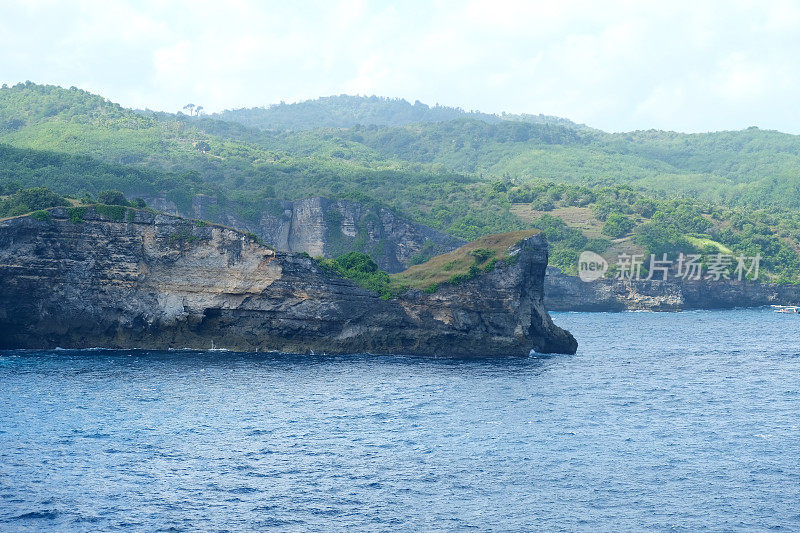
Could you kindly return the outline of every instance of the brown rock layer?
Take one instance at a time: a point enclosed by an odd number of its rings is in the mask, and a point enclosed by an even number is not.
[[[324,270],[310,257],[271,250],[239,231],[145,211],[127,210],[123,220],[112,220],[89,208],[77,222],[70,221],[67,209],[54,208],[48,221],[25,216],[0,221],[0,348],[71,348],[104,347],[164,349],[173,348],[226,348],[231,350],[336,353],[389,353],[472,356],[527,355],[529,351],[574,353],[577,345],[572,336],[552,323],[542,303],[542,287],[547,259],[547,245],[540,235],[519,242],[512,250],[517,259],[458,286],[444,286],[432,295],[414,291],[389,301]]]

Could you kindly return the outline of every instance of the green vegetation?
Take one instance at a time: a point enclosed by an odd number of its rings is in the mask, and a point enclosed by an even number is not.
[[[731,255],[735,254],[730,248],[712,239],[707,235],[697,234],[699,235],[689,235],[685,236],[686,240],[697,250],[700,250],[708,254],[719,253]]]
[[[535,190],[537,195],[551,198],[555,207],[544,214],[520,204],[515,204],[514,212],[531,224],[542,229],[551,243],[550,264],[574,275],[578,253],[586,249],[603,254],[613,263],[620,252],[660,256],[665,253],[674,260],[680,252],[686,253],[743,255],[749,257],[760,254],[763,279],[780,282],[800,282],[800,270],[794,266],[800,245],[800,212],[786,208],[752,209],[719,206],[689,198],[658,198],[625,186],[590,188],[550,183],[539,183],[522,189]],[[613,243],[599,237],[610,234],[621,241]],[[624,225],[618,230],[607,229],[609,224],[617,224],[621,219]],[[576,198],[580,198],[581,207],[574,206]]]
[[[603,235],[609,236],[613,238],[620,238],[625,236],[634,228],[636,224],[631,218],[618,212],[611,212],[606,218],[602,231]]]
[[[66,209],[67,215],[69,219],[73,224],[77,224],[83,221],[88,208],[84,206],[79,206],[77,207],[69,207]]]
[[[321,266],[379,294],[386,299],[396,296],[411,288],[423,289],[426,293],[433,293],[444,283],[455,285],[472,279],[483,273],[492,271],[501,260],[512,264],[516,257],[508,257],[507,252],[508,248],[525,238],[538,233],[538,230],[524,230],[510,233],[485,236],[452,252],[440,255],[420,265],[415,266],[403,272],[391,275],[381,270],[378,266],[368,255],[357,252],[350,252],[334,259],[319,259]]]
[[[67,200],[44,187],[38,187],[27,189],[19,189],[9,196],[0,202],[0,217],[8,217],[20,215],[34,211],[38,211],[51,207],[71,205]]]
[[[657,131],[610,134],[552,117],[500,116],[387,99],[340,96],[255,110],[236,110],[210,117],[132,111],[85,91],[28,83],[0,89],[0,197],[0,217],[12,216],[70,203],[57,195],[70,195],[86,204],[144,207],[143,199],[167,199],[190,217],[194,200],[202,195],[212,198],[210,210],[221,222],[228,213],[256,222],[263,212],[280,213],[281,201],[317,195],[350,199],[390,208],[401,216],[470,241],[488,234],[540,228],[551,242],[550,263],[572,274],[579,251],[591,249],[610,257],[622,250],[653,254],[716,250],[748,255],[761,254],[768,280],[800,282],[800,136],[756,129],[691,135]],[[467,276],[477,257],[470,256],[469,263],[427,282],[426,287]],[[365,237],[342,242],[339,253],[364,248]],[[69,207],[70,220],[82,221],[86,208]],[[432,247],[412,257],[419,264],[431,258]]]
[[[367,289],[377,293],[387,300],[396,294],[390,286],[390,278],[388,274],[380,269],[373,259],[365,254],[357,252],[350,252],[334,259],[324,259],[320,261],[321,266],[327,268]]]
[[[430,107],[418,101],[412,104],[402,99],[383,98],[375,96],[363,97],[339,95],[291,104],[282,103],[263,108],[229,110],[213,115],[213,117],[264,130],[310,130],[322,127],[329,128],[348,128],[358,125],[373,125],[396,126],[424,122],[443,122],[465,117],[470,117],[494,123],[504,120],[517,120],[527,122],[554,123],[577,125],[565,119],[540,115],[508,115],[498,116],[474,111],[466,112],[462,109],[437,105]]]
[[[427,240],[420,251],[412,255],[409,261],[411,266],[420,264],[432,258],[435,254],[436,246],[434,242]]]
[[[183,228],[175,233],[168,235],[168,240],[171,245],[181,247],[187,244],[195,243],[203,240],[203,238],[192,233],[190,228]]]
[[[98,214],[119,222],[123,221],[128,210],[124,205],[112,205],[96,204],[92,206]]]
[[[97,202],[101,204],[110,205],[126,206],[131,205],[126,199],[124,195],[121,191],[117,190],[101,190],[97,195]]]
[[[42,221],[49,221],[51,218],[50,212],[46,210],[38,210],[31,213],[31,217],[37,220]]]
[[[580,230],[570,227],[561,219],[545,213],[540,218],[532,220],[532,224],[544,233],[549,243],[549,264],[557,267],[567,274],[577,274],[577,263],[580,253],[585,250],[589,250],[599,253],[604,253],[610,244],[607,240],[599,238],[589,238]]]
[[[501,234],[495,234],[482,237],[451,252],[437,256],[422,264],[414,266],[401,273],[390,275],[392,287],[397,291],[407,288],[422,289],[433,293],[442,283],[449,283],[456,284],[473,278],[485,271],[490,271],[496,266],[497,262],[507,260],[507,249],[523,239],[538,233],[535,229],[525,230]]]

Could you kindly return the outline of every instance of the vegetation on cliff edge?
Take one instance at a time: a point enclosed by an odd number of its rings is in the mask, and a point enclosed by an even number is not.
[[[457,284],[492,270],[498,262],[508,260],[507,250],[518,242],[540,232],[535,229],[529,229],[501,234],[487,235],[469,243],[451,252],[439,255],[422,264],[413,266],[402,272],[390,275],[392,286],[421,289],[433,292],[443,283]]]

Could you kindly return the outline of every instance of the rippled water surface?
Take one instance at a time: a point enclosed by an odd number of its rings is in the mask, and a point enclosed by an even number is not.
[[[781,315],[765,310],[670,313],[554,314],[556,322],[572,331],[581,343],[577,355],[491,360],[360,356],[312,357],[222,353],[86,351],[0,352],[0,530],[328,530],[334,528],[381,530],[643,530],[800,530],[800,316]]]

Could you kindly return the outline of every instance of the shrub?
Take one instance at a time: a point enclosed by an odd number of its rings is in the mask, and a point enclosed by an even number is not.
[[[438,289],[439,287],[439,283],[435,283],[430,285],[423,290],[424,293],[431,294],[435,293]]]
[[[200,237],[196,236],[191,233],[186,229],[182,229],[182,230],[174,234],[170,234],[168,238],[170,243],[174,245],[176,244],[181,245],[186,244],[190,244],[201,240]]]
[[[409,265],[412,266],[418,265],[423,263],[430,259],[427,255],[421,252],[417,252],[410,257],[409,261]]]
[[[11,180],[5,183],[0,183],[0,195],[9,195],[13,194],[19,190],[22,186],[16,181]]]
[[[35,187],[37,188],[22,189],[18,190],[0,203],[0,216],[14,216],[51,207],[70,205],[68,201],[61,196],[44,187]]]
[[[482,271],[477,265],[471,265],[467,273],[452,275],[448,281],[448,283],[455,285],[467,281],[471,280],[478,276]]]
[[[31,213],[31,217],[37,220],[42,221],[48,221],[51,219],[51,215],[49,211],[45,210],[38,210]]]
[[[495,253],[492,249],[474,249],[470,253],[475,259],[477,264],[481,264],[493,257],[494,257]]]
[[[368,255],[358,252],[350,252],[335,259],[321,261],[322,266],[329,269],[367,289],[375,292],[385,298],[391,298],[394,294],[390,287],[390,279],[388,274],[380,269],[373,259]]]
[[[94,207],[97,213],[103,216],[112,220],[120,222],[124,220],[127,208],[122,205],[110,205],[96,204]]]
[[[411,256],[410,261],[409,259],[410,266],[421,264],[427,261],[432,258],[435,254],[436,250],[436,245],[431,240],[427,239],[424,244],[421,250]]]
[[[547,197],[538,197],[531,202],[531,209],[538,211],[549,211],[553,210],[555,206],[551,198]]]
[[[86,213],[87,209],[86,207],[70,207],[66,209],[68,218],[72,223],[76,224],[82,222]]]
[[[614,238],[621,238],[630,232],[635,226],[635,222],[627,216],[617,212],[612,212],[607,217],[601,233]]]
[[[97,195],[97,202],[101,204],[110,205],[127,206],[131,204],[125,199],[124,195],[121,191],[115,190],[102,190]]]
[[[635,242],[645,248],[646,252],[650,254],[660,255],[665,253],[671,256],[675,256],[681,252],[690,253],[696,250],[685,237],[683,232],[678,228],[670,224],[662,224],[658,222],[651,222],[649,223],[640,225],[636,230]]]

